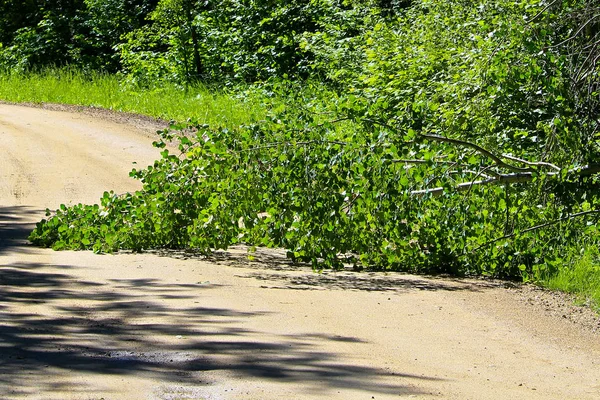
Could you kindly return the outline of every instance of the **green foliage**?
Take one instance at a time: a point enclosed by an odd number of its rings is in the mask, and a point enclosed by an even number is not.
[[[118,53],[112,48],[119,43],[122,35],[145,24],[145,16],[156,6],[157,0],[110,0],[16,1],[11,0],[0,2],[0,67],[22,72],[42,69],[49,66],[76,65],[88,71],[95,70],[114,72],[120,69]]]
[[[197,22],[204,35],[208,65],[213,75],[227,74],[238,80],[253,81],[263,81],[274,77],[305,78],[310,72],[310,61],[311,55],[299,46],[300,37],[305,32],[312,32],[318,29],[319,18],[325,18],[330,14],[331,6],[327,1],[308,1],[290,2],[275,0],[260,0],[252,2],[250,6],[240,0],[231,0],[223,2],[216,2],[203,14],[198,17]]]
[[[79,50],[75,44],[71,33],[79,23],[78,16],[78,8],[75,4],[72,8],[62,8],[58,5],[47,4],[45,8],[40,8],[38,12],[28,14],[36,20],[35,24],[26,25],[15,30],[11,42],[5,47],[0,49],[0,65],[22,71],[29,70],[45,64],[64,65],[72,59],[77,57]]]
[[[540,160],[540,151],[545,145],[554,147],[547,157],[558,163],[569,160],[571,154],[560,153],[563,148],[572,152],[574,143],[568,132],[574,122],[568,106],[568,92],[561,71],[561,60],[545,51],[553,38],[537,35],[525,19],[538,10],[526,2],[498,1],[461,7],[449,2],[435,2],[417,4],[405,14],[400,24],[379,22],[367,35],[363,50],[368,57],[361,75],[353,90],[372,103],[368,113],[402,130],[412,129],[421,132],[474,140],[490,149],[511,152]]]
[[[130,83],[143,87],[151,87],[156,86],[157,82],[191,83],[200,79],[202,72],[202,63],[200,59],[200,47],[197,30],[193,22],[196,15],[202,9],[197,2],[186,0],[161,0],[154,11],[147,16],[151,23],[137,30],[131,31],[124,37],[124,42],[118,46],[120,50],[124,71],[128,76]]]
[[[75,35],[82,50],[82,56],[71,63],[89,69],[116,72],[122,68],[119,54],[115,49],[121,42],[121,38],[126,34],[147,24],[146,17],[156,5],[159,0],[85,0],[85,11],[83,15],[82,30]]]
[[[120,49],[125,72],[134,84],[150,85],[160,79],[182,84],[199,79],[214,81],[234,81],[257,82],[276,78],[297,79],[328,75],[334,67],[342,65],[343,60],[347,60],[338,49],[337,66],[330,62],[335,56],[331,55],[326,45],[344,47],[343,42],[356,37],[364,30],[367,23],[366,16],[374,12],[365,4],[325,0],[292,2],[273,0],[261,0],[248,3],[240,0],[210,1],[201,3],[178,0],[162,0],[150,17],[152,24],[126,35]]]
[[[0,43],[5,44],[10,43],[14,37],[16,31],[24,27],[29,23],[35,10],[33,1],[13,0],[5,0],[0,3]]]

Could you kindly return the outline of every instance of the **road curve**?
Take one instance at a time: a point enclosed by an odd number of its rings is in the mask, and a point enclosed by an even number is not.
[[[357,399],[600,399],[600,335],[573,314],[589,315],[585,309],[556,304],[556,296],[530,288],[508,288],[502,283],[472,280],[436,279],[400,274],[331,272],[320,274],[287,263],[279,252],[263,251],[250,261],[241,248],[219,254],[209,260],[185,253],[97,255],[87,252],[56,252],[27,245],[26,235],[47,208],[56,208],[60,203],[96,202],[105,190],[130,191],[140,188],[127,174],[136,165],[148,165],[158,156],[151,129],[141,129],[126,121],[117,122],[79,112],[65,112],[0,104],[0,399]]]

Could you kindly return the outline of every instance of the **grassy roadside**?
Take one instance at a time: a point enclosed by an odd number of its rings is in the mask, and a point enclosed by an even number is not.
[[[591,246],[583,249],[579,254],[572,254],[567,257],[564,264],[559,269],[557,273],[546,280],[540,283],[544,287],[573,294],[577,299],[579,303],[587,305],[599,312],[600,312],[600,251],[596,246]]]
[[[62,69],[33,74],[0,73],[0,99],[17,103],[55,103],[97,107],[117,111],[137,113],[167,120],[184,121],[191,119],[212,125],[237,125],[264,118],[265,112],[264,99],[257,94],[242,96],[220,90],[215,90],[199,85],[184,90],[173,85],[149,90],[131,90],[124,87],[118,76],[98,73],[85,74],[74,70]]]
[[[266,102],[273,102],[256,91],[243,96],[232,92],[211,90],[205,87],[197,86],[186,90],[173,86],[165,86],[154,90],[136,91],[125,89],[117,76],[98,74],[85,74],[71,70],[51,70],[40,74],[0,74],[0,99],[11,102],[58,103],[104,108],[119,111],[132,112],[169,120],[184,121],[190,118],[213,125],[237,125],[264,118],[267,108]],[[600,312],[600,250],[591,246],[581,251],[572,251],[565,259],[564,264],[555,275],[539,283],[541,286],[574,294],[582,302]]]

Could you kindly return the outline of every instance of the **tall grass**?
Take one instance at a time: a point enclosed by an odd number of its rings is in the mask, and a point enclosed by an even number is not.
[[[582,253],[573,253],[567,257],[563,266],[559,269],[557,273],[540,284],[545,287],[574,294],[578,298],[580,302],[589,305],[600,313],[600,250],[595,246],[590,246],[583,249]]]
[[[214,89],[199,85],[183,88],[172,85],[165,85],[152,89],[137,89],[125,86],[118,76],[98,73],[84,73],[70,69],[55,69],[37,73],[24,74],[7,72],[0,72],[0,100],[18,103],[55,103],[90,106],[118,111],[137,113],[167,120],[185,121],[191,118],[199,122],[214,125],[237,125],[264,118],[266,109],[259,92],[244,96],[236,95],[230,91]]]

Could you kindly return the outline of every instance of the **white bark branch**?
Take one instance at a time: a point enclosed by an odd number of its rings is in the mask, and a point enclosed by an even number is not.
[[[519,173],[503,174],[485,179],[462,183],[453,187],[453,189],[459,192],[466,191],[476,186],[482,185],[503,183],[507,184],[529,182],[536,176],[540,176],[530,172],[525,172],[523,173]],[[589,176],[600,172],[600,164],[594,164],[568,170],[568,174],[574,174],[577,176]],[[445,188],[443,187],[436,187],[433,188],[411,191],[410,194],[416,196],[424,196],[428,194],[435,196],[443,195]],[[561,172],[552,172],[542,175],[547,177],[558,176]]]

